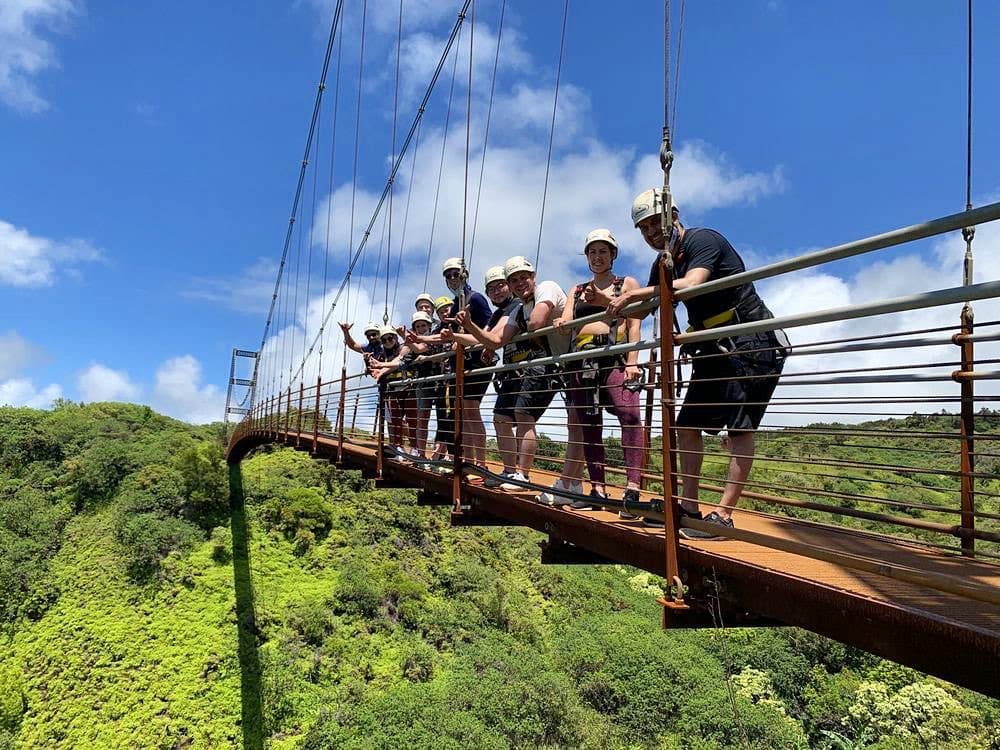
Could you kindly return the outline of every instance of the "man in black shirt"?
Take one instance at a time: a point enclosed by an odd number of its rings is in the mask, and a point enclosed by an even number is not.
[[[682,481],[682,512],[692,518],[702,518],[697,505],[704,446],[702,431],[713,435],[727,429],[731,454],[727,481],[718,507],[703,520],[732,529],[732,511],[739,499],[753,463],[756,433],[779,378],[787,352],[787,340],[781,331],[727,337],[684,348],[694,363],[684,403],[677,419]],[[746,271],[741,257],[721,233],[703,228],[686,229],[679,220],[676,207],[672,207],[672,223],[665,237],[661,223],[661,190],[651,188],[638,196],[633,204],[632,219],[647,243],[661,253],[670,251],[674,264],[672,286],[677,291]],[[773,317],[750,282],[685,300],[691,330],[698,330]],[[657,296],[661,265],[659,255],[652,265],[647,287],[635,289],[609,301],[608,312],[614,314],[627,304]],[[694,529],[682,528],[679,533],[689,539],[712,539],[720,536]]]

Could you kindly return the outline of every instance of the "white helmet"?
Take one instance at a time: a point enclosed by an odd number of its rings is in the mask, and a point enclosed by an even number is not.
[[[535,274],[535,269],[532,263],[524,256],[514,256],[506,260],[504,267],[504,271],[505,277],[509,279],[514,274],[521,271],[527,271]]]
[[[364,333],[366,334],[373,331],[380,334],[381,326],[377,323],[373,322],[369,322],[364,329]]]
[[[433,321],[432,317],[427,313],[423,311],[418,311],[412,314],[411,320],[411,324],[414,324],[419,321],[422,321],[432,325]]]
[[[637,196],[632,204],[631,214],[634,225],[638,227],[639,223],[650,216],[658,216],[662,214],[662,189],[658,188],[652,188],[644,191]],[[671,218],[676,219],[678,211],[677,205],[672,203],[671,208]]]
[[[464,260],[458,257],[452,257],[445,261],[442,266],[442,274],[446,273],[451,270],[458,270],[463,277],[467,278],[468,272]]]
[[[432,296],[425,292],[418,295],[415,300],[415,305],[421,303],[419,302],[425,301],[429,303],[433,306],[434,300]]]
[[[388,335],[392,335],[398,337],[396,329],[389,325],[384,325],[379,328],[380,338]]]
[[[586,237],[583,254],[587,255],[590,245],[595,242],[601,241],[607,243],[611,248],[612,259],[616,259],[618,252],[618,243],[612,232],[608,229],[604,228],[597,228],[588,233]]]
[[[488,268],[485,274],[484,284],[484,288],[488,288],[491,283],[497,281],[506,281],[506,276],[504,266],[495,266]]]

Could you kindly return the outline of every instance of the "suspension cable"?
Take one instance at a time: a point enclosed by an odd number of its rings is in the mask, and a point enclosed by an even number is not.
[[[457,75],[458,52],[456,46],[456,52],[454,60],[444,127],[435,196],[425,269],[423,289],[427,290],[427,285],[436,224],[443,170],[453,97]],[[461,29],[459,35],[459,42],[461,35]]]
[[[399,151],[391,172],[390,177],[394,177],[411,142],[422,117],[426,110],[426,106],[432,94],[445,62],[465,18],[465,12],[473,0],[466,0],[460,12],[430,81],[426,89],[415,117]],[[348,275],[353,269],[364,250],[372,230],[386,200],[388,192],[388,185],[386,185],[376,206],[367,228],[360,242],[351,259],[348,269]],[[346,275],[327,311],[324,322],[332,315],[342,295],[347,279]],[[316,344],[315,339],[308,352],[312,352]]]
[[[968,0],[967,7],[967,124],[966,133],[967,137],[966,150],[966,211],[971,211],[972,145],[973,65],[973,0]],[[972,246],[975,233],[975,226],[970,226],[962,228],[962,234],[966,244],[963,268],[963,277],[964,285],[969,286],[973,284],[973,261]],[[965,312],[971,315],[971,308],[967,303]]]
[[[408,225],[408,219],[412,196],[417,156],[419,152],[420,134],[420,129],[418,126],[414,141],[414,147],[410,170],[410,177],[405,206],[397,259],[396,274],[397,282],[394,287],[392,306],[395,311],[396,307],[403,254],[404,254],[406,234]],[[404,319],[398,323],[405,325],[407,321]]]
[[[354,152],[353,162],[351,205],[348,248],[354,248],[354,233],[358,167],[359,155],[360,127],[364,63],[366,35],[367,0],[363,0],[362,9],[362,22],[360,40],[359,67],[356,108]],[[353,266],[349,267],[346,273],[346,283],[349,290]],[[346,345],[343,351],[346,363]]]
[[[302,191],[314,134],[320,112],[324,88],[333,48],[339,26],[343,4],[343,0],[338,0],[332,22],[312,115],[297,185],[293,200],[291,215],[284,242],[281,258],[269,309],[259,349],[262,354],[268,337],[279,292],[282,277],[292,236],[294,221]],[[261,356],[255,361],[252,379],[256,381]]]
[[[497,30],[497,40],[485,126],[482,153],[474,213],[469,255],[469,264],[471,267],[472,259],[474,254],[480,204],[491,121],[498,67],[499,56],[505,15],[506,0],[502,0]]]
[[[556,81],[555,86],[546,164],[537,243],[535,261],[536,269],[539,261],[547,195],[547,191],[553,146],[556,117],[562,65],[564,52],[565,36],[568,14],[569,0],[564,0],[564,7]]]
[[[393,105],[391,163],[395,165],[396,157],[396,137],[398,105],[400,57],[403,7],[403,0],[399,0],[399,9],[396,52],[395,81]],[[383,323],[389,325],[388,298],[391,248],[392,248],[392,221],[395,169],[388,179],[388,237],[386,245],[386,267],[385,302],[383,316]]]
[[[331,146],[327,206],[326,226],[324,251],[323,286],[323,295],[321,299],[325,300],[328,286],[328,275],[333,201],[335,180],[334,181],[336,146],[337,122],[339,105],[342,62],[343,42],[341,38],[338,42],[338,51],[332,119]],[[318,372],[321,377],[323,363],[325,326],[321,325],[319,330],[320,342],[319,351]],[[346,345],[344,351],[344,363],[346,366]]]
[[[469,62],[467,92],[466,130],[464,168],[463,207],[461,249],[462,267],[468,269],[465,263],[466,253],[467,220],[468,208],[468,175],[471,133],[471,112],[474,54],[475,6],[475,0],[473,0],[470,21]],[[464,289],[458,293],[459,308],[465,308]]]
[[[671,114],[670,127],[672,135],[672,139],[676,141],[676,131],[677,99],[678,95],[681,60],[682,45],[686,4],[686,0],[681,0],[676,57],[671,108],[672,112]]]

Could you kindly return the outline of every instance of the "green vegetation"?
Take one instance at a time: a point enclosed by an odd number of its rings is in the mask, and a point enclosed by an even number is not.
[[[796,629],[665,632],[658,628],[660,579],[622,566],[541,566],[536,533],[510,528],[452,529],[445,510],[421,507],[409,491],[371,489],[369,483],[291,450],[261,451],[227,474],[213,428],[192,428],[133,405],[61,403],[52,412],[0,409],[0,749],[55,748],[523,748],[875,748],[882,750],[909,748],[1000,749],[1000,703]],[[820,449],[785,439],[768,446],[800,457]],[[950,491],[952,477],[932,476],[926,483]],[[874,445],[854,433],[843,440]]]

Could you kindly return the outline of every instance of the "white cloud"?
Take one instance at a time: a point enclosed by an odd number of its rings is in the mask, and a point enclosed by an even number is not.
[[[99,261],[103,257],[100,251],[87,241],[79,239],[59,241],[33,235],[26,231],[0,219],[0,284],[21,287],[35,287],[50,286],[55,283],[59,269],[72,272],[78,263]]]
[[[238,312],[260,315],[267,312],[273,292],[277,265],[265,259],[258,259],[255,263],[245,269],[235,278],[197,278],[192,281],[190,288],[181,293],[185,297],[219,303]]]
[[[135,401],[141,396],[141,388],[132,382],[124,371],[114,370],[98,363],[93,363],[79,374],[77,383],[80,396],[83,401],[90,402]]]
[[[682,143],[675,153],[675,159],[671,174],[671,189],[683,215],[697,214],[714,209],[734,205],[752,205],[762,199],[783,191],[786,185],[782,167],[778,165],[765,172],[745,172],[732,163],[726,154],[719,152],[703,141],[694,140]],[[639,163],[636,174],[641,178],[636,187],[662,184],[663,178],[658,155],[647,155]]]
[[[41,389],[36,388],[32,380],[27,378],[12,378],[0,383],[0,405],[41,409],[50,408],[53,402],[62,396],[62,390],[59,385],[51,384]]]
[[[28,368],[45,361],[47,354],[43,349],[29,342],[14,331],[10,331],[0,336],[0,380],[13,377]]]
[[[47,32],[63,30],[73,16],[79,12],[79,6],[75,0],[5,0],[0,6],[0,101],[20,113],[33,114],[45,111],[50,105],[38,91],[35,80],[36,76],[44,71],[58,66],[55,50],[43,36]]]
[[[190,355],[184,355],[167,360],[157,369],[151,404],[157,411],[187,422],[202,424],[222,420],[225,406],[225,393],[216,386],[211,384],[202,385],[202,368],[197,359]]]

